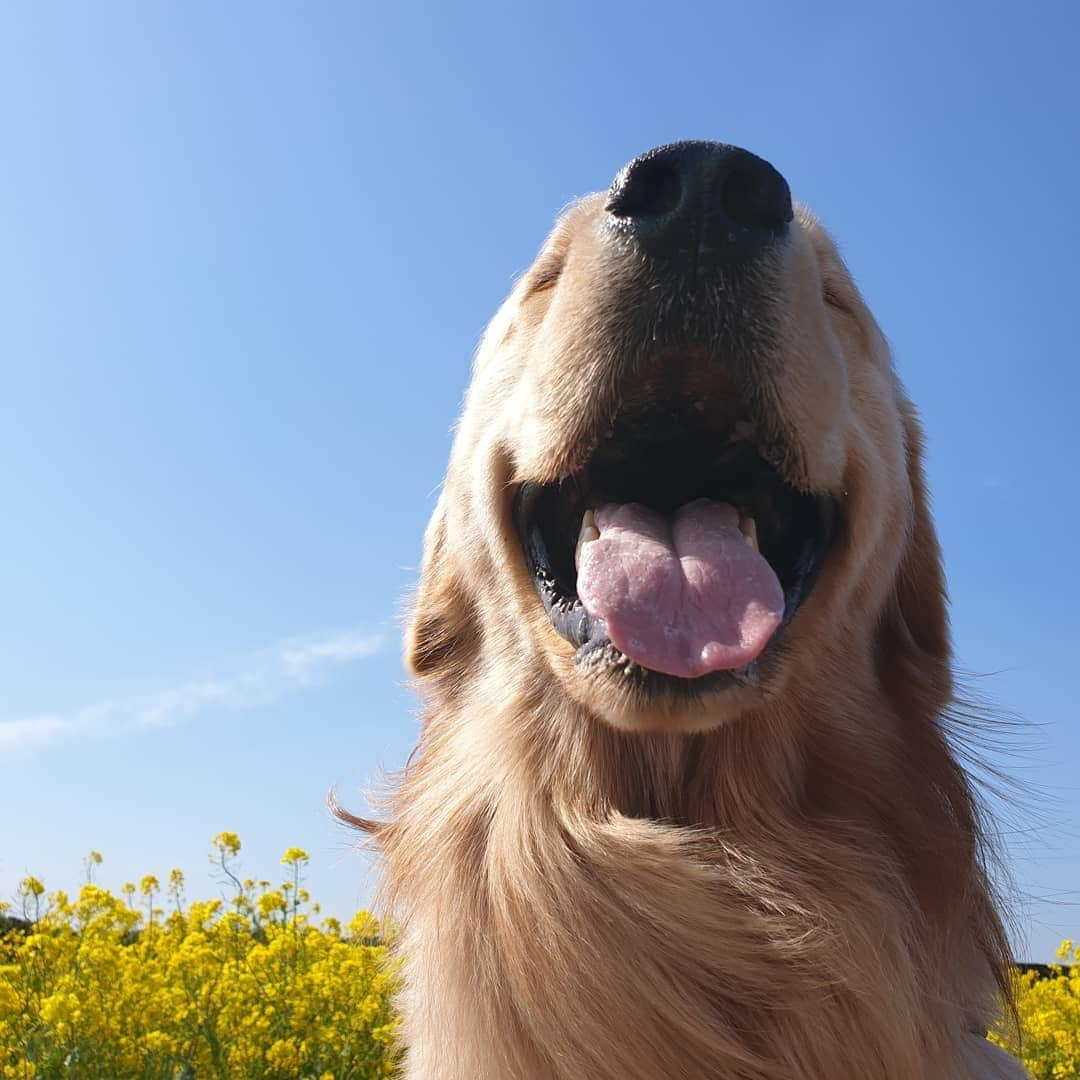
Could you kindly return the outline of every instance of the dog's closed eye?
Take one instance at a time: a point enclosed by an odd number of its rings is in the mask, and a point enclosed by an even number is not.
[[[530,272],[527,291],[530,296],[550,289],[559,281],[564,265],[564,259],[560,256],[541,260]]]
[[[836,284],[828,281],[823,284],[823,297],[824,301],[829,307],[848,315],[852,314],[851,306]]]

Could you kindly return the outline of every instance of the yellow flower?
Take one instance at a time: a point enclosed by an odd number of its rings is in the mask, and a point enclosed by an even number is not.
[[[0,1018],[4,1018],[5,1014],[13,1013],[20,1008],[20,1001],[19,996],[13,987],[6,982],[0,982]]]
[[[233,832],[223,832],[216,835],[212,842],[213,846],[222,854],[228,854],[235,857],[239,852],[241,848],[241,842],[237,833]]]
[[[33,876],[28,876],[19,883],[18,892],[20,895],[27,896],[39,897],[43,895],[45,891],[45,886],[39,879]]]
[[[284,853],[281,858],[281,863],[285,865],[293,865],[306,863],[310,860],[308,854],[302,849],[298,847],[289,847]]]
[[[264,918],[268,918],[276,912],[285,910],[286,906],[284,897],[279,893],[275,891],[266,893],[259,897],[257,904],[259,912]]]
[[[142,1036],[143,1047],[148,1054],[171,1054],[176,1052],[178,1040],[162,1031],[151,1031]]]

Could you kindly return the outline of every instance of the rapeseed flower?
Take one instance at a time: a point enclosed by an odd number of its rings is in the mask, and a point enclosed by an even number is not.
[[[176,869],[168,876],[169,915],[153,904],[162,887],[152,874],[124,886],[119,897],[88,880],[74,900],[59,891],[49,895],[39,878],[25,878],[17,894],[32,926],[0,936],[0,1078],[7,1080],[78,1080],[219,1077],[228,1080],[366,1080],[393,1075],[400,1056],[391,997],[397,979],[375,920],[361,912],[345,927],[331,918],[317,927],[300,872],[309,859],[301,848],[289,848],[282,857],[291,879],[278,887],[237,877],[233,863],[242,847],[237,833],[222,833],[214,838],[212,862],[235,887],[231,900],[184,902],[184,876]],[[86,861],[87,879],[102,859],[94,852]],[[143,897],[142,909],[133,904],[137,892]]]
[[[1080,948],[1067,939],[1057,951],[1058,964],[1051,965],[1049,977],[1041,976],[1035,969],[1016,974],[1015,981],[1019,1030],[1013,1025],[1003,1025],[990,1034],[992,1040],[1021,1059],[1035,1080],[1058,1080],[1080,1077]]]

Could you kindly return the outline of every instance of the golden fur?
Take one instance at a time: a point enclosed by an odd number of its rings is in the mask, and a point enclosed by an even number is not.
[[[407,659],[423,701],[419,747],[387,798],[386,824],[351,819],[377,836],[386,902],[398,919],[406,985],[401,995],[408,1080],[654,1080],[671,1076],[753,1080],[911,1079],[983,1076],[972,1030],[983,1030],[1005,983],[1008,950],[984,869],[982,832],[972,790],[946,739],[945,720],[953,690],[944,580],[923,477],[920,426],[893,369],[887,344],[822,226],[798,209],[789,242],[772,267],[776,309],[769,355],[751,375],[764,439],[792,484],[834,493],[844,523],[812,594],[763,663],[761,688],[727,687],[682,696],[648,695],[618,676],[582,672],[541,608],[512,520],[512,494],[523,480],[549,482],[571,473],[628,396],[651,392],[649,361],[622,352],[621,325],[640,298],[634,267],[613,268],[596,227],[604,202],[596,195],[571,206],[489,327],[479,353],[442,494],[427,532],[422,572],[407,634]],[[749,317],[736,331],[752,337],[760,330]]]

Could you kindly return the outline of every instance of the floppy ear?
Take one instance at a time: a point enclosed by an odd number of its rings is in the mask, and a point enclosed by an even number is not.
[[[425,532],[425,548],[420,577],[406,631],[404,661],[411,674],[416,678],[454,676],[469,663],[479,644],[476,618],[472,600],[466,593],[447,529],[444,493],[440,500]]]
[[[908,476],[912,499],[912,519],[904,544],[904,550],[879,638],[879,669],[891,695],[905,697],[911,704],[935,711],[945,706],[952,694],[951,647],[947,607],[948,601],[940,548],[933,524],[923,466],[923,434],[914,409],[908,402],[902,406],[906,446]]]

